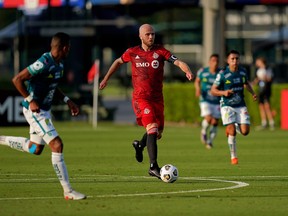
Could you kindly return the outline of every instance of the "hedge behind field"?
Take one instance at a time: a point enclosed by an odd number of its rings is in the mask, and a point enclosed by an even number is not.
[[[195,91],[193,83],[165,83],[164,86],[165,110],[165,120],[171,122],[183,122],[188,123],[199,124],[201,121],[199,104],[199,100],[195,96]],[[281,115],[280,111],[281,103],[281,91],[288,88],[288,84],[273,84],[272,89],[271,105],[272,109],[275,114],[275,122],[276,126],[280,126]],[[245,99],[251,118],[251,123],[254,125],[260,125],[260,116],[259,112],[258,103],[253,101],[250,93],[245,89]],[[258,88],[254,86],[254,91],[257,92]]]

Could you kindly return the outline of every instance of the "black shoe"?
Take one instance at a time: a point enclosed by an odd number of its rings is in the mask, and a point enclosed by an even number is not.
[[[143,148],[138,140],[134,140],[132,144],[132,145],[134,148],[136,153],[135,155],[136,159],[139,163],[143,161],[143,149],[145,148]]]
[[[157,177],[159,179],[161,179],[160,173],[160,169],[158,168],[152,169],[150,168],[148,172],[150,176]]]

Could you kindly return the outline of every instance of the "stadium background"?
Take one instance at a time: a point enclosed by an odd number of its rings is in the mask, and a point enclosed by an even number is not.
[[[51,36],[58,31],[65,31],[72,35],[72,51],[67,61],[66,74],[66,81],[62,84],[64,88],[77,98],[80,104],[90,106],[92,98],[91,86],[87,83],[87,75],[95,59],[100,59],[100,80],[114,58],[118,57],[127,47],[138,44],[138,27],[143,23],[150,23],[155,26],[157,33],[157,42],[162,43],[176,55],[187,62],[193,71],[206,64],[208,56],[214,52],[218,52],[223,66],[226,52],[231,49],[236,49],[240,51],[242,64],[246,67],[251,81],[255,75],[254,61],[257,56],[261,55],[266,57],[275,74],[275,83],[287,83],[288,44],[288,8],[286,0],[192,0],[90,0],[0,0],[0,54],[1,118],[1,122],[9,120],[12,125],[21,123],[18,105],[19,100],[10,81],[13,75],[32,62],[42,53],[48,50]],[[125,100],[129,99],[129,93],[131,85],[129,67],[123,68],[114,78],[113,83],[119,93],[123,92]],[[186,78],[173,67],[167,66],[165,73],[165,82],[169,84],[177,82],[184,84]],[[107,106],[107,95],[100,95],[100,106],[104,107],[106,112],[113,112],[119,108],[116,103]],[[61,111],[57,119],[66,119]],[[278,106],[280,102],[280,95],[276,95]],[[12,99],[6,99],[12,95]]]

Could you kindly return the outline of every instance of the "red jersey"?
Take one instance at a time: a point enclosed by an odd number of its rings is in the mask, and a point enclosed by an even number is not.
[[[153,45],[152,49],[148,51],[143,50],[141,46],[137,46],[130,48],[125,51],[121,57],[124,63],[131,62],[132,66],[132,73],[133,95],[133,99],[144,99],[156,101],[163,100],[163,93],[162,93],[164,74],[164,62],[168,61],[173,63],[177,58],[171,54],[171,52],[167,50],[161,45]]]

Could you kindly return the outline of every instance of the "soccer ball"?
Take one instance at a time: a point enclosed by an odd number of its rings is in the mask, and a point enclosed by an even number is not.
[[[175,166],[170,164],[167,164],[163,166],[160,170],[160,176],[162,180],[163,181],[167,183],[171,183],[175,182],[178,178],[178,170]]]

